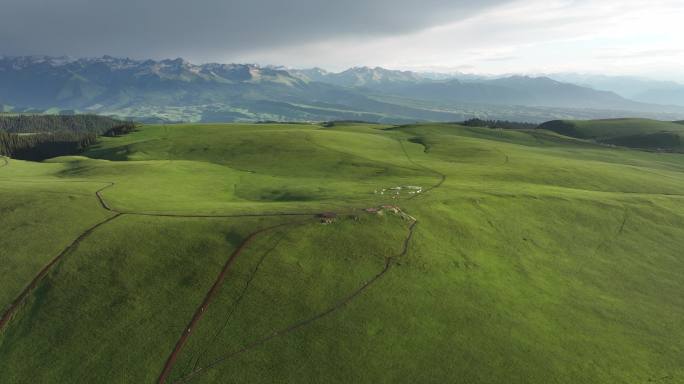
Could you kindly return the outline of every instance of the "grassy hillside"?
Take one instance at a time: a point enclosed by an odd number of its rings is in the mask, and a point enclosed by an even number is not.
[[[668,122],[644,119],[613,119],[609,120],[569,121],[553,121],[542,124],[539,128],[550,130],[565,135],[578,138],[595,140],[603,143],[640,149],[661,150],[680,152],[684,152],[684,126],[677,122]]]
[[[1,195],[0,222],[13,233],[0,239],[5,275],[18,271],[14,280],[0,279],[0,296],[6,309],[49,259],[60,257],[13,311],[10,321],[0,330],[0,383],[142,382],[184,382],[213,383],[332,382],[603,383],[676,382],[684,380],[684,342],[682,285],[684,233],[684,155],[611,148],[545,130],[504,130],[436,124],[401,126],[338,124],[328,128],[315,125],[216,125],[146,126],[126,136],[103,139],[82,156],[57,158],[41,163],[0,160]],[[326,211],[338,213],[333,223],[325,225],[314,215]],[[401,212],[386,208],[377,215],[363,210],[388,204],[400,206]],[[420,195],[411,189],[391,190],[398,186],[422,187]],[[68,245],[87,231],[74,247]]]

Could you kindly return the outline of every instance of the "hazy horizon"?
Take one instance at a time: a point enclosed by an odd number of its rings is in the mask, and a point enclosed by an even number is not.
[[[645,75],[617,74],[608,74],[600,72],[580,71],[574,72],[570,71],[562,72],[512,72],[488,73],[475,70],[471,71],[445,68],[404,68],[388,67],[377,65],[358,65],[341,68],[327,68],[319,65],[309,66],[287,66],[276,63],[264,63],[245,61],[196,61],[183,57],[164,57],[154,58],[105,55],[98,56],[90,55],[81,56],[65,55],[32,54],[22,55],[10,55],[0,54],[0,58],[17,58],[26,57],[59,59],[64,58],[71,60],[95,60],[109,57],[120,60],[128,59],[138,61],[152,60],[157,61],[181,59],[193,65],[218,64],[256,65],[263,68],[282,68],[286,70],[303,70],[320,69],[330,73],[339,73],[358,68],[383,69],[393,71],[411,72],[422,75],[467,76],[486,78],[498,78],[514,76],[540,77],[575,76],[579,77],[586,76],[594,76],[612,78],[619,78],[623,77],[637,80],[670,82],[684,84],[684,79],[680,80]],[[577,83],[572,81],[559,80],[564,82]]]

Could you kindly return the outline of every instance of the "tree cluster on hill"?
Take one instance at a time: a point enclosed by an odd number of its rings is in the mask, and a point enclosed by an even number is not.
[[[92,133],[76,133],[66,132],[48,133],[22,134],[8,133],[0,131],[0,155],[26,160],[39,161],[48,158],[65,155],[79,153],[96,141],[97,136]]]
[[[124,135],[133,132],[135,129],[135,124],[131,122],[124,122],[107,130],[103,135],[109,137],[114,137]]]
[[[504,120],[485,120],[476,118],[472,118],[459,124],[470,127],[484,127],[496,129],[534,129],[538,127],[538,125],[533,123],[519,122],[510,121]]]
[[[577,128],[573,123],[567,121],[561,120],[553,120],[541,124],[537,127],[540,129],[549,130],[560,134],[566,136],[587,139],[585,138],[589,138],[579,130]]]
[[[322,126],[326,128],[337,126],[335,125],[339,124],[379,124],[376,122],[372,122],[360,120],[334,120],[332,121],[328,121],[321,123],[321,127]]]
[[[133,123],[118,120],[109,117],[94,115],[22,115],[0,115],[0,131],[4,131],[10,133],[49,133],[62,132],[103,134],[109,130],[119,126]]]
[[[80,153],[95,142],[98,135],[114,137],[132,132],[135,128],[135,124],[106,117],[91,115],[58,116],[38,115],[0,115],[0,155],[25,160],[38,161],[53,157]]]

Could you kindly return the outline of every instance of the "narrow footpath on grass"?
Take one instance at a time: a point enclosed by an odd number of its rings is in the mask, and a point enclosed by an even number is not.
[[[410,225],[401,250],[398,254],[392,256],[386,257],[384,268],[371,279],[366,282],[360,287],[324,311],[280,329],[252,342],[240,349],[230,352],[215,359],[206,365],[200,367],[196,367],[188,374],[182,376],[173,382],[175,384],[188,382],[209,370],[232,358],[258,347],[273,339],[287,335],[305,327],[341,309],[370,288],[391,269],[397,259],[405,256],[408,252],[409,246],[419,220],[413,219]],[[402,150],[409,162],[422,169],[439,176],[440,180],[435,184],[426,189],[425,193],[440,188],[446,180],[446,175],[442,173],[418,163],[411,159],[407,152],[401,139],[398,140]],[[158,384],[166,383],[173,367],[168,364],[173,365],[177,357],[174,354],[176,350],[172,353],[173,361],[170,356],[159,378]],[[181,336],[184,343],[192,329],[188,329],[188,333]],[[424,194],[410,196],[407,200],[412,200],[420,196],[424,196]]]
[[[114,182],[85,181],[59,181],[63,182],[92,183],[105,183],[106,185],[95,192],[95,195],[101,207],[113,215],[87,228],[44,266],[38,272],[29,283],[12,302],[8,308],[3,312],[0,318],[0,333],[9,323],[12,318],[38,284],[60,260],[77,248],[79,244],[97,229],[118,218],[127,215],[136,215],[160,217],[195,218],[228,218],[251,217],[304,216],[314,217],[316,213],[307,212],[303,213],[291,212],[293,213],[272,213],[250,214],[218,215],[211,215],[189,214],[185,215],[177,214],[162,214],[139,212],[120,211],[113,208],[108,204],[101,192],[116,185]],[[5,167],[10,163],[3,157],[4,162],[0,167]]]
[[[56,256],[45,265],[19,295],[10,305],[0,319],[0,331],[4,328],[18,309],[31,292],[37,285],[48,273],[52,267],[56,264],[67,254],[78,247],[79,244],[94,231],[98,228],[112,221],[121,216],[119,213],[115,213],[114,215],[90,227],[83,232]]]
[[[385,263],[383,269],[360,287],[324,311],[294,323],[284,328],[275,331],[248,344],[242,348],[235,351],[230,352],[215,359],[206,365],[198,368],[174,381],[174,384],[188,382],[211,369],[239,355],[247,352],[262,345],[271,340],[287,335],[307,326],[341,309],[370,288],[391,269],[397,259],[406,255],[418,221],[413,221],[408,228],[408,232],[404,240],[402,249],[398,254],[391,256],[385,258]],[[165,383],[172,367],[165,367],[161,377],[160,375],[159,383]]]
[[[301,221],[297,223],[288,222],[261,229],[251,233],[247,237],[230,256],[227,260],[218,276],[202,302],[195,312],[187,327],[183,331],[174,348],[169,356],[159,377],[159,382],[165,382],[170,374],[181,351],[185,345],[190,335],[200,321],[209,305],[224,282],[226,274],[236,259],[253,240],[259,235],[282,227],[305,223],[305,221]]]
[[[418,163],[411,158],[408,153],[401,138],[398,138],[397,141],[398,141],[405,156],[410,163],[420,168],[436,175],[440,177],[440,181],[437,183],[425,189],[422,193],[426,193],[442,186],[442,185],[446,180],[447,176],[440,172],[426,166]],[[408,198],[409,201],[418,197],[423,195],[422,194],[416,194]]]
[[[0,333],[7,326],[22,304],[41,281],[60,260],[73,251],[91,234],[97,229],[118,218],[127,215],[186,218],[229,218],[252,217],[315,217],[319,212],[285,212],[217,215],[197,214],[152,213],[146,212],[120,211],[110,206],[103,195],[104,191],[115,186],[115,182],[87,181],[71,181],[78,182],[102,183],[107,185],[95,191],[95,196],[103,210],[113,213],[110,217],[86,229],[73,241],[39,271],[0,318]],[[341,309],[362,294],[390,270],[397,259],[406,255],[418,221],[412,218],[400,253],[386,257],[383,269],[357,289],[324,311],[294,323],[284,328],[273,332],[252,342],[240,349],[219,357],[205,366],[197,367],[190,373],[174,382],[186,382],[236,356],[249,351],[273,339],[284,336],[303,328]],[[308,220],[297,220],[259,229],[249,234],[227,260],[204,299],[196,310],[187,327],[185,327],[165,363],[159,378],[158,383],[166,383],[178,357],[184,346],[222,285],[229,270],[243,250],[260,235],[284,226],[299,225],[308,222]],[[420,168],[440,177],[438,182],[425,190],[423,194],[410,197],[411,200],[439,187],[446,181],[446,175],[416,162],[410,158],[402,140],[398,139],[400,146],[408,161]],[[6,167],[10,163],[3,157],[1,167]],[[355,212],[362,208],[348,207],[346,211]]]
[[[33,290],[38,284],[60,260],[77,248],[79,244],[97,229],[112,221],[117,218],[127,215],[135,215],[159,217],[192,218],[229,218],[252,217],[304,216],[314,217],[316,213],[306,212],[308,213],[278,213],[244,214],[224,215],[162,214],[119,211],[111,207],[107,202],[102,195],[103,191],[116,185],[114,182],[105,182],[107,185],[97,190],[95,195],[101,207],[113,215],[97,223],[86,229],[80,234],[57,255],[48,262],[34,277],[31,281],[5,311],[0,318],[0,332],[7,326],[14,315],[25,301]],[[70,182],[102,183],[94,181],[66,181]],[[265,230],[260,230],[248,235],[253,236],[258,232],[262,232]],[[285,224],[293,224],[291,221]]]

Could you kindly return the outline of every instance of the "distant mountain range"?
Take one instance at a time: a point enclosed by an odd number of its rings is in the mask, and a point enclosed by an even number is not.
[[[299,70],[288,70],[291,74],[308,81],[315,81],[347,87],[371,87],[375,88],[400,83],[418,83],[430,80],[418,73],[408,71],[388,70],[383,68],[355,67],[339,73],[334,73],[318,68]]]
[[[594,89],[614,92],[620,96],[640,102],[658,104],[684,106],[684,84],[671,81],[659,81],[636,77],[622,76],[588,75],[576,74],[557,74],[548,76],[559,81],[573,83]]]
[[[312,121],[349,119],[384,122],[453,121],[474,117],[539,122],[559,118],[607,118],[623,116],[647,117],[673,120],[684,119],[684,107],[634,101],[609,91],[540,77],[513,76],[497,79],[429,74],[364,67],[354,68],[338,73],[331,73],[319,68],[298,70],[245,64],[193,64],[181,59],[156,61],[124,59],[105,56],[101,58],[73,59],[62,57],[0,57],[0,107],[3,111],[63,113],[88,112],[133,118],[145,121],[255,121],[259,120]]]

